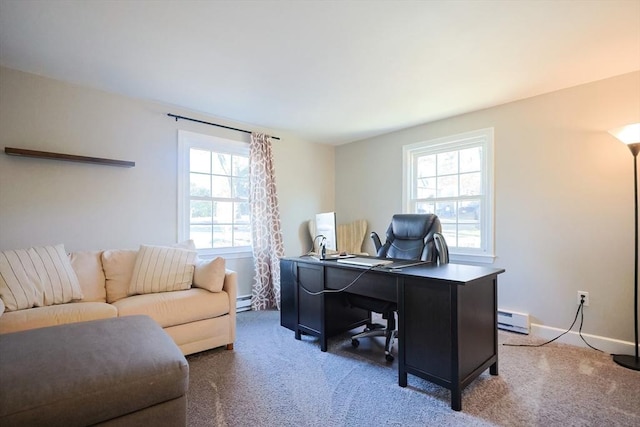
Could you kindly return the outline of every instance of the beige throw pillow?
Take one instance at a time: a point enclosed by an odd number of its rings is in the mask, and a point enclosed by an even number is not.
[[[102,263],[105,276],[107,302],[112,303],[128,296],[128,291],[133,271],[136,261],[138,250],[132,250],[120,249],[118,250],[107,250],[102,253]]]
[[[71,265],[77,276],[83,295],[83,302],[106,302],[105,279],[104,271],[101,259],[102,251],[80,251],[72,252],[69,256]]]
[[[205,289],[211,292],[221,292],[223,287],[225,275],[225,258],[218,257],[211,260],[198,260],[197,265],[196,263],[193,279],[193,286]]]
[[[79,283],[63,245],[38,247],[22,250],[11,250],[0,252],[0,295],[8,311],[12,311],[34,307],[66,303],[75,300],[79,300],[83,298]]]
[[[154,293],[189,289],[192,283],[195,264],[198,252],[195,251],[171,247],[141,245],[137,255],[128,293],[130,295]]]

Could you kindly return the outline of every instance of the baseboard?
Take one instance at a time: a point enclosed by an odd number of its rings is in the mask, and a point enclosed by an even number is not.
[[[583,332],[582,335],[587,342],[592,346],[605,352],[611,354],[635,354],[634,349],[634,343],[595,335],[587,334]],[[531,334],[535,335],[543,339],[548,340],[555,338],[567,330],[555,328],[533,323],[531,323]],[[571,331],[554,341],[557,342],[588,348],[588,346],[580,337],[579,332]]]
[[[243,296],[239,296],[237,297],[236,310],[237,312],[250,311],[251,309],[251,296],[249,295],[245,295]]]

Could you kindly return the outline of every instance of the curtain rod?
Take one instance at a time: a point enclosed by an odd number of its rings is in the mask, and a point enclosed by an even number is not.
[[[195,119],[187,117],[176,115],[169,113],[167,115],[174,118],[177,122],[179,119],[191,121],[195,122],[214,126],[223,128],[251,134],[253,132],[245,130],[227,126],[213,123]],[[280,137],[271,136],[269,137],[276,140],[280,140]]]

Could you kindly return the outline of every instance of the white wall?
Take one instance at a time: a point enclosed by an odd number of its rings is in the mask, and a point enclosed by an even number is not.
[[[4,146],[135,161],[137,166],[130,169],[98,165],[13,157],[0,154],[0,249],[13,249],[48,244],[64,243],[68,251],[120,248],[136,248],[141,244],[169,244],[177,240],[177,130],[182,129],[248,142],[249,135],[206,125],[170,119],[166,114],[173,113],[244,129],[264,131],[282,138],[274,143],[274,158],[286,255],[297,255],[309,250],[310,238],[301,230],[306,229],[306,221],[318,211],[333,209],[334,193],[333,179],[334,148],[301,140],[283,131],[266,129],[207,116],[165,105],[137,100],[65,83],[0,67],[0,143]],[[228,259],[227,266],[239,272],[239,295],[249,295],[254,273],[251,259]],[[330,178],[320,182],[312,171],[325,170]]]
[[[625,75],[431,123],[338,147],[336,151],[336,211],[341,217],[368,219],[372,231],[384,232],[392,215],[402,210],[402,145],[489,127],[495,127],[495,194],[496,266],[507,270],[499,278],[499,307],[531,314],[539,333],[556,336],[558,331],[546,329],[552,327],[564,330],[571,324],[576,310],[576,291],[581,290],[590,292],[590,306],[586,308],[583,333],[633,342],[633,158],[628,149],[605,131],[614,127],[640,121],[640,71]],[[372,244],[367,240],[367,251],[373,252]]]

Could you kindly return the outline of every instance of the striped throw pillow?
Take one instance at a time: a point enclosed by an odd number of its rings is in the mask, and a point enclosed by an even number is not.
[[[155,293],[190,289],[191,287],[197,254],[195,251],[171,247],[141,245],[137,255],[135,264],[128,291],[128,295]]]
[[[8,311],[13,311],[35,307],[66,303],[75,300],[79,300],[83,298],[78,279],[62,244],[54,246],[37,247],[21,250],[9,250],[0,252],[0,295]]]

